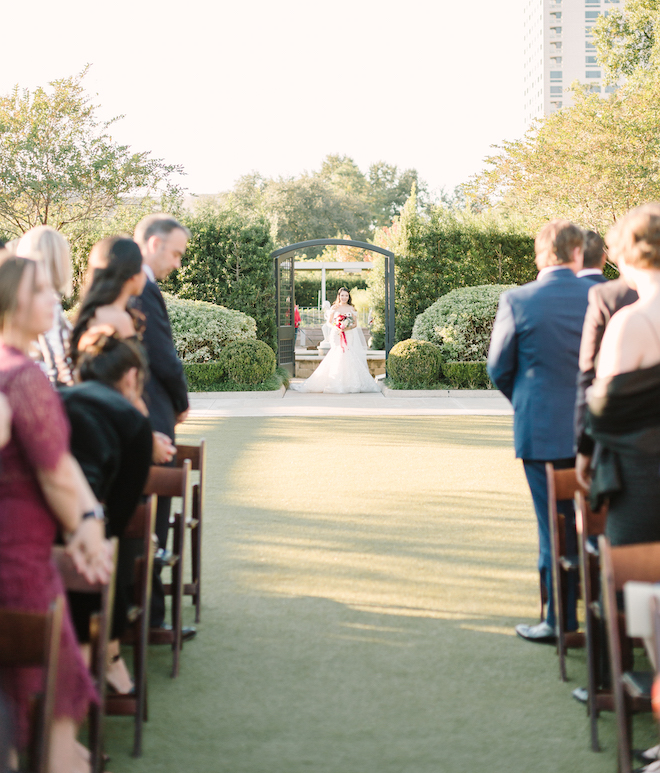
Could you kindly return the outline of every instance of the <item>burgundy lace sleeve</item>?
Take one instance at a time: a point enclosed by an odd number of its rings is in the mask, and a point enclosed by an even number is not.
[[[12,408],[12,434],[34,469],[54,470],[63,454],[69,451],[69,427],[60,397],[38,365],[27,362],[15,375],[8,386],[6,394]]]

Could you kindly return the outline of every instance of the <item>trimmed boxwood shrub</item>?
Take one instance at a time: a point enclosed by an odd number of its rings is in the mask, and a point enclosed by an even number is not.
[[[442,372],[443,380],[456,389],[492,389],[493,387],[487,372],[486,362],[447,362],[442,364]]]
[[[186,300],[163,293],[171,324],[174,343],[177,352],[184,363],[203,363],[217,361],[221,352],[229,343],[238,339],[256,339],[256,324],[254,319],[242,312],[228,309],[222,306],[202,301]]]
[[[189,363],[184,363],[184,371],[190,392],[198,392],[215,391],[215,387],[222,381],[221,368],[217,362],[197,363]]]
[[[480,285],[453,290],[442,297],[417,317],[413,330],[413,338],[435,343],[441,347],[443,360],[447,362],[482,362],[486,360],[500,295],[515,285]]]
[[[412,388],[421,388],[439,382],[442,359],[442,353],[439,345],[419,340],[409,339],[395,344],[390,351],[387,361],[387,370],[388,376],[397,382],[404,383]]]
[[[276,364],[275,354],[271,348],[262,341],[254,340],[243,340],[230,343],[223,349],[218,358],[220,380],[232,381],[238,384],[259,384],[264,381],[275,372]]]

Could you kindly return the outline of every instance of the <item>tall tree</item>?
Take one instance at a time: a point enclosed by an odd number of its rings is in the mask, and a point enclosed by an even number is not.
[[[660,0],[627,0],[624,10],[614,9],[600,16],[594,28],[594,36],[599,62],[605,70],[610,83],[617,81],[623,76],[630,76],[639,68],[645,68],[652,64],[658,38],[658,26],[660,22]]]
[[[7,235],[19,235],[35,225],[48,224],[71,233],[80,233],[93,221],[113,209],[123,196],[151,192],[169,183],[172,173],[181,171],[180,167],[168,165],[144,152],[136,153],[112,140],[108,130],[118,118],[103,122],[96,117],[97,106],[91,103],[82,86],[86,68],[76,76],[52,81],[49,89],[21,90],[17,85],[10,94],[0,98],[0,227]]]

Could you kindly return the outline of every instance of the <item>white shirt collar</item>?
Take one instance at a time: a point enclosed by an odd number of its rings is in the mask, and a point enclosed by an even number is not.
[[[569,270],[573,271],[569,267],[564,265],[559,264],[557,265],[553,265],[545,267],[539,271],[537,279],[540,279],[546,275],[555,271],[562,270]]]
[[[589,276],[596,275],[602,275],[603,272],[599,269],[595,268],[585,268],[577,272],[576,276],[579,277]]]
[[[150,281],[155,283],[156,281],[155,275],[151,267],[145,262],[142,263],[142,268],[147,277]]]

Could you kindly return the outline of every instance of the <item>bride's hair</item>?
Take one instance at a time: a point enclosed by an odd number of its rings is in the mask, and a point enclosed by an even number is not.
[[[340,294],[343,292],[347,292],[349,297],[348,298],[347,304],[352,306],[352,300],[349,289],[345,287],[340,287],[337,293],[337,297],[332,305],[333,308],[340,304]]]

